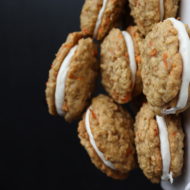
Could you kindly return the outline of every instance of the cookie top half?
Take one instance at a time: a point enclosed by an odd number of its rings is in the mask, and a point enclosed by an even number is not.
[[[154,24],[158,23],[163,20],[170,17],[176,17],[177,12],[178,8],[179,0],[129,0],[129,4],[131,9],[131,14],[133,17],[136,23],[141,34],[145,36],[149,32],[151,31]]]
[[[92,36],[96,39],[98,40],[102,40],[112,27],[117,24],[118,20],[122,14],[123,10],[124,10],[125,0],[119,0],[121,1],[115,0],[85,0],[85,2],[82,9],[80,19],[81,30],[86,34]]]
[[[91,105],[84,116],[83,120],[79,124],[78,132],[81,143],[87,151],[92,161],[96,167],[109,176],[116,179],[122,179],[127,177],[129,172],[134,168],[136,164],[135,155],[134,138],[133,125],[133,121],[131,117],[128,112],[124,110],[118,105],[114,103],[112,99],[104,95],[99,95],[98,97],[94,98]]]
[[[127,31],[122,31],[119,29],[112,29],[107,37],[106,37],[101,45],[101,67],[102,83],[106,90],[113,99],[118,103],[123,104],[128,102],[135,96],[141,93],[142,91],[141,69],[141,65],[140,46],[142,40],[135,26],[130,26],[132,27],[128,27]]]
[[[174,114],[179,113],[185,110],[189,107],[190,103],[190,93],[189,89],[190,77],[189,72],[190,74],[190,49],[189,28],[179,21],[173,18],[170,18],[156,25],[155,25],[153,29],[146,37],[142,47],[142,69],[143,91],[146,96],[148,101],[152,106],[156,114],[163,115]]]
[[[87,105],[90,97],[94,89],[95,85],[95,81],[97,76],[98,70],[98,66],[96,57],[97,55],[97,48],[94,44],[91,38],[84,38],[83,32],[70,33],[66,41],[59,50],[53,63],[49,73],[49,77],[46,88],[46,98],[50,114],[54,115],[58,114],[64,117],[66,121],[71,121],[79,117]]]
[[[181,121],[180,117],[176,116],[170,116],[162,117],[155,115],[153,111],[151,110],[151,106],[147,103],[145,103],[140,110],[136,117],[135,126],[135,141],[138,160],[139,165],[146,177],[154,183],[158,183],[162,180],[170,180],[171,184],[173,182],[173,178],[175,178],[181,174],[183,165],[183,160],[184,150],[183,152],[184,144],[184,134],[181,125]]]

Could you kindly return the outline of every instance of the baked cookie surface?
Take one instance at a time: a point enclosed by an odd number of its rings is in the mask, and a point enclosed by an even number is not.
[[[163,110],[168,109],[172,107],[175,107],[178,101],[179,97],[180,90],[182,85],[182,79],[184,63],[181,52],[179,50],[181,45],[179,41],[179,36],[178,32],[170,20],[166,20],[154,26],[153,30],[145,38],[142,50],[142,69],[143,91],[156,114],[163,115]],[[177,113],[181,112],[188,108],[190,103],[189,96],[188,98],[186,106],[182,109],[177,110]],[[188,33],[190,28],[186,28]]]
[[[91,159],[95,166],[107,175],[113,178],[118,179],[123,179],[127,177],[129,172],[134,168],[136,164],[135,155],[134,138],[133,127],[133,121],[131,117],[128,112],[123,110],[121,107],[114,103],[112,99],[104,95],[99,95],[98,97],[94,98],[91,105],[89,109],[89,121],[92,134],[97,147],[103,153],[105,160],[109,161],[113,165],[114,169],[106,165],[98,155],[91,143],[88,132],[87,132],[85,119],[87,111],[83,119],[79,124],[78,130],[79,136],[81,143],[87,151]]]
[[[179,0],[134,0],[129,0],[129,2],[131,9],[131,14],[133,17],[138,27],[140,32],[145,36],[149,32],[151,31],[154,24],[158,23],[163,20],[170,17],[176,17],[177,12],[178,8]]]
[[[94,44],[91,38],[83,38],[83,33],[77,32],[69,35],[65,43],[61,47],[58,52],[50,70],[46,90],[46,98],[50,114],[55,115],[57,114],[56,105],[55,103],[56,101],[55,95],[56,91],[57,79],[59,71],[66,57],[74,46],[77,46],[75,51],[70,61],[67,73],[66,74],[66,78],[65,83],[60,85],[64,85],[64,96],[63,94],[64,99],[61,106],[61,110],[66,121],[71,121],[78,118],[87,105],[93,91],[95,87],[95,81],[97,76],[98,70],[98,66],[96,57],[97,55],[97,48]]]
[[[136,27],[130,26],[127,30],[128,36],[130,36],[132,45],[133,45],[132,49],[133,53],[129,52],[129,45],[128,47],[130,41],[126,41],[123,33],[127,31],[122,31],[118,29],[112,29],[107,37],[106,37],[101,45],[101,65],[102,83],[106,90],[113,99],[117,102],[121,104],[127,103],[129,101],[135,96],[141,93],[142,91],[141,68],[141,62],[140,51],[139,47],[142,40],[141,39],[138,32]],[[134,62],[136,69],[135,73],[132,71],[131,67],[131,57],[134,57]],[[133,77],[135,78],[133,81]]]
[[[140,110],[136,117],[135,128],[135,141],[138,160],[139,165],[146,177],[152,181],[150,182],[156,183],[160,182],[163,170],[163,162],[161,152],[161,145],[160,136],[159,136],[161,132],[158,127],[158,124],[156,120],[156,116],[152,110],[149,104],[145,103]],[[171,159],[170,164],[170,173],[172,173],[172,177],[175,178],[181,174],[183,165],[183,160],[184,150],[183,152],[184,144],[184,134],[181,126],[181,122],[180,117],[174,116],[166,116],[165,121],[167,126],[169,146]]]
[[[81,30],[86,34],[91,36],[95,36],[93,37],[98,40],[102,40],[112,27],[116,25],[119,19],[123,12],[125,3],[125,0],[119,0],[121,1],[113,0],[85,0],[85,2],[82,9],[80,19]]]

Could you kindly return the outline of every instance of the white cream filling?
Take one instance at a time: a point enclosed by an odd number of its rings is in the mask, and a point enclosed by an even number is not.
[[[164,0],[160,0],[160,19],[161,21],[164,20]]]
[[[133,87],[135,84],[135,79],[137,67],[135,57],[135,52],[134,47],[133,40],[131,36],[128,32],[124,31],[123,30],[122,34],[125,40],[126,46],[128,50],[129,59],[130,63],[130,67],[132,76]]]
[[[190,39],[186,30],[185,25],[181,22],[173,18],[169,18],[168,20],[170,20],[178,32],[178,36],[180,44],[179,51],[182,57],[183,65],[182,81],[181,85],[181,89],[180,89],[178,101],[176,107],[175,107],[161,111],[166,115],[170,114],[174,114],[179,110],[184,109],[187,103],[188,99],[188,95],[190,80]]]
[[[97,37],[96,36],[98,32],[99,27],[101,23],[104,12],[106,8],[107,0],[103,0],[103,4],[102,7],[99,12],[96,23],[94,31],[93,37]]]
[[[170,180],[171,183],[173,183],[172,171],[171,173],[170,170],[170,163],[171,161],[170,148],[168,136],[168,133],[166,123],[164,118],[159,116],[156,116],[156,120],[158,125],[159,131],[160,143],[161,151],[162,163],[163,167],[162,171],[162,175],[161,179],[164,180]]]
[[[99,157],[103,162],[106,166],[114,170],[115,168],[113,164],[109,161],[105,159],[104,154],[100,151],[96,145],[96,143],[93,136],[91,131],[89,118],[90,116],[90,108],[89,108],[86,113],[85,120],[85,124],[86,130],[88,134],[90,142],[92,146],[96,152]]]
[[[69,71],[69,66],[72,58],[78,46],[77,45],[72,48],[65,58],[60,68],[58,73],[56,82],[55,97],[55,105],[57,113],[62,116],[64,113],[62,108],[64,101],[65,89],[65,85],[68,69]]]

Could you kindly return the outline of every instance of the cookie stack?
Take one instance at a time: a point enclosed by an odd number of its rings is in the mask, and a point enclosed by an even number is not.
[[[78,127],[78,132],[81,143],[87,151],[94,165],[108,176],[117,179],[125,179],[131,170],[139,166],[147,178],[154,183],[159,183],[162,179],[171,182],[182,173],[184,154],[184,134],[181,123],[181,113],[190,107],[190,90],[189,86],[190,80],[190,30],[188,26],[175,18],[178,10],[179,0],[128,0],[99,0],[95,1],[85,0],[80,17],[82,31],[69,34],[64,44],[60,47],[49,73],[49,78],[46,87],[46,98],[50,114],[62,116],[68,122],[82,118]],[[126,17],[125,10],[128,3],[136,26],[124,26],[123,18]],[[129,104],[139,110],[134,119],[127,110],[124,104]],[[96,86],[100,81],[106,91],[94,98],[93,95],[97,90]],[[137,103],[142,106],[137,107]]]

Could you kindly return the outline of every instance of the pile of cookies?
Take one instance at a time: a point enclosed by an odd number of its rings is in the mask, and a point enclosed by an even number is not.
[[[162,179],[171,182],[182,173],[184,153],[184,135],[180,113],[184,112],[190,105],[190,62],[190,31],[189,27],[176,18],[180,0],[128,0],[85,0],[80,17],[81,31],[69,34],[64,44],[60,47],[49,73],[49,78],[46,87],[46,98],[50,114],[62,116],[68,122],[78,119],[83,115],[83,119],[79,123],[78,132],[81,143],[87,151],[94,165],[103,172],[114,179],[125,179],[133,168],[140,167],[147,178],[154,183],[159,183]],[[125,14],[125,7],[128,2],[131,9],[131,14],[136,25],[128,26],[126,30],[122,30],[123,26],[121,21]],[[129,103],[136,106],[135,100],[142,106],[134,119],[123,105]],[[93,98],[94,93],[100,80],[107,94],[101,94]],[[142,102],[142,96],[142,92],[144,97]]]

